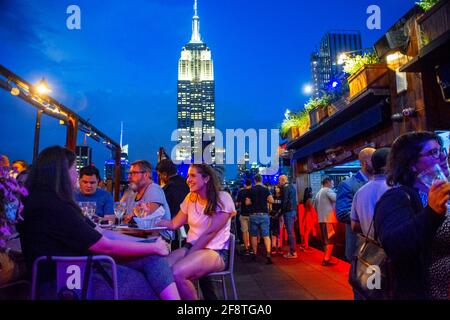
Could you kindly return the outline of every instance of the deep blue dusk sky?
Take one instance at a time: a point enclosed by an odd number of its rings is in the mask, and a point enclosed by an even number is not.
[[[0,0],[0,63],[33,84],[44,76],[53,88],[52,96],[77,112],[115,140],[119,141],[120,121],[124,121],[125,132],[124,143],[130,144],[130,159],[146,158],[155,164],[157,148],[161,145],[171,150],[170,134],[176,127],[176,99],[177,65],[182,46],[190,40],[193,0],[160,0],[106,1],[78,0],[64,1]],[[302,85],[310,81],[309,56],[327,30],[361,30],[364,47],[372,46],[386,30],[414,5],[414,1],[368,0],[305,1],[301,0],[199,0],[200,29],[203,40],[211,48],[214,62],[216,86],[216,126],[223,131],[227,128],[276,128],[281,121],[286,108],[297,110],[307,99],[301,92]],[[11,159],[32,160],[35,109],[5,91],[0,91],[1,122],[0,131],[0,154],[6,154]],[[55,120],[44,116],[41,134],[41,149],[49,145],[65,143],[65,128]],[[66,8],[74,3],[81,8],[81,30],[67,30],[66,25]],[[368,30],[366,8],[374,4],[381,7],[382,30]],[[88,139],[88,144],[94,148],[94,162],[103,170],[103,162],[108,156],[108,150],[96,142]],[[229,178],[236,176],[232,169],[226,173]],[[83,138],[80,133],[78,143],[82,144]]]

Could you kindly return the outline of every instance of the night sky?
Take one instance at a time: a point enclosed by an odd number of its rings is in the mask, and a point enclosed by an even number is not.
[[[120,122],[124,122],[124,143],[129,145],[130,160],[145,158],[155,164],[157,150],[161,145],[170,151],[174,143],[169,142],[171,133],[176,127],[177,65],[181,49],[190,39],[193,0],[135,0],[131,1],[57,0],[0,0],[0,63],[29,82],[36,83],[44,76],[52,88],[52,96],[79,114],[112,138],[119,142]],[[308,98],[302,94],[302,85],[311,81],[309,56],[327,30],[361,30],[364,47],[372,46],[392,25],[414,5],[414,1],[370,0],[311,1],[295,0],[199,0],[198,7],[202,39],[212,49],[216,86],[216,124],[218,129],[237,128],[276,128],[282,120],[286,108],[297,111]],[[32,160],[35,114],[35,109],[3,90],[0,94],[0,154],[6,154],[11,159]],[[56,144],[64,145],[66,128],[53,119],[43,115],[40,149]],[[367,7],[375,4],[381,7],[382,30],[370,30],[366,28]],[[75,4],[81,8],[81,30],[68,30],[66,26],[67,6]],[[109,156],[109,152],[104,146],[88,138],[88,145],[93,146],[94,162],[103,172],[103,163]],[[227,169],[227,178],[235,177],[235,166]],[[80,132],[78,142],[83,143],[83,136]]]

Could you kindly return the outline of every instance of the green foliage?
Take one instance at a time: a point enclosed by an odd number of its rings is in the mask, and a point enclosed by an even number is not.
[[[422,0],[416,3],[416,4],[420,6],[425,12],[430,10],[433,6],[437,4],[440,0]]]
[[[280,133],[282,138],[286,138],[289,131],[292,127],[299,127],[300,132],[301,131],[306,131],[309,129],[310,123],[309,117],[309,113],[304,110],[303,110],[298,113],[294,114],[293,114],[288,118],[290,119],[285,119],[282,123],[280,129]]]
[[[311,98],[304,106],[305,111],[308,112],[316,108],[322,107],[326,107],[327,106],[333,102],[333,96],[328,94],[326,94],[319,98]]]
[[[312,98],[305,104],[303,109],[297,113],[291,114],[291,116],[283,121],[280,127],[280,134],[282,138],[286,138],[291,127],[298,127],[299,131],[304,132],[309,130],[310,124],[309,112],[316,108],[323,108],[329,106],[334,100],[334,96],[326,94],[320,98]]]
[[[375,53],[367,53],[362,56],[361,55],[357,55],[353,57],[346,60],[344,66],[344,70],[347,74],[351,75],[357,72],[360,68],[364,66],[364,65],[375,64],[379,63],[380,61],[378,57]]]

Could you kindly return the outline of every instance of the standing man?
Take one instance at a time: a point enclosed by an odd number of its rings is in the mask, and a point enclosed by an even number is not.
[[[391,148],[382,148],[375,151],[372,156],[371,160],[373,168],[373,178],[356,192],[353,201],[351,211],[351,226],[353,231],[364,235],[368,235],[371,239],[374,239],[374,226],[372,223],[376,204],[381,197],[389,188],[386,182],[386,168],[387,158]],[[370,228],[370,233],[368,233]]]
[[[325,177],[322,181],[322,187],[317,194],[313,203],[318,215],[318,220],[322,235],[322,240],[324,244],[324,257],[322,263],[323,266],[330,266],[337,264],[331,260],[332,252],[334,247],[337,221],[335,210],[336,198],[336,193],[332,189],[334,186],[334,182],[329,177]]]
[[[99,188],[98,185],[100,178],[99,170],[93,166],[87,166],[80,169],[79,178],[79,190],[76,191],[74,197],[76,202],[96,202],[96,216],[107,218],[106,219],[114,221],[115,218],[114,213],[114,203],[113,198],[111,194]]]
[[[156,168],[160,181],[163,186],[163,190],[165,195],[166,200],[169,206],[172,219],[176,216],[180,209],[180,205],[184,200],[190,191],[185,179],[177,174],[177,168],[175,164],[169,159],[163,159],[157,164]],[[176,240],[172,242],[172,250],[178,249],[179,245],[179,236],[178,232],[174,235]]]
[[[251,243],[253,252],[251,260],[256,261],[257,250],[258,246],[258,231],[261,230],[261,235],[263,238],[266,251],[266,264],[272,264],[271,255],[270,225],[270,220],[268,206],[269,203],[273,203],[273,198],[268,189],[262,183],[262,176],[258,174],[254,176],[255,185],[252,190],[250,201],[246,201],[248,205],[251,205],[252,211],[250,214],[250,229]]]
[[[128,173],[129,191],[124,194],[122,201],[126,203],[126,207],[127,213],[125,221],[130,220],[134,215],[134,209],[139,206],[145,210],[147,214],[150,214],[157,210],[159,207],[163,207],[164,211],[164,215],[161,219],[170,220],[171,218],[171,213],[162,188],[152,180],[152,166],[147,160],[140,160],[132,163]],[[173,232],[168,230],[164,230],[159,234],[169,243],[173,238]]]
[[[294,228],[294,224],[297,214],[297,198],[295,189],[293,185],[289,183],[286,175],[282,175],[279,179],[279,183],[281,188],[282,198],[281,209],[283,216],[288,236],[289,248],[289,252],[282,257],[290,259],[297,258],[296,247],[296,240]]]
[[[372,155],[376,150],[373,148],[366,148],[361,150],[358,156],[359,161],[362,169],[355,175],[345,180],[338,185],[336,204],[336,214],[339,221],[346,224],[346,234],[345,255],[347,260],[351,261],[354,252],[356,248],[356,234],[351,229],[351,223],[350,214],[353,198],[356,192],[365,184],[370,180],[373,170],[371,160]]]
[[[239,215],[241,230],[244,242],[245,250],[244,255],[249,255],[250,254],[249,250],[250,246],[249,223],[250,219],[249,215],[252,211],[251,201],[252,195],[252,182],[248,177],[245,181],[245,185],[243,189],[238,192],[237,199],[237,205],[240,209],[240,217]]]

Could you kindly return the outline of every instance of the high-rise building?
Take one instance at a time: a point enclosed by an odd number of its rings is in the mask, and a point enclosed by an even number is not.
[[[200,34],[200,24],[199,17],[197,13],[197,0],[194,1],[194,14],[192,22],[192,33],[191,40],[182,49],[181,56],[179,60],[178,67],[177,126],[179,147],[181,142],[183,146],[178,148],[176,154],[176,160],[193,160],[196,153],[200,155],[203,153],[203,149],[212,142],[204,142],[202,138],[204,134],[210,134],[211,140],[209,141],[214,141],[213,136],[215,132],[215,87],[213,67],[213,63],[211,55],[211,51],[202,40]],[[211,155],[214,160],[214,150]]]
[[[128,144],[124,146],[123,146],[121,151],[120,170],[121,179],[120,180],[121,184],[125,184],[127,183],[128,175],[127,175],[130,169],[130,163],[128,157]],[[114,154],[112,154],[110,159],[105,161],[104,169],[105,177],[106,180],[110,180],[114,181],[115,175],[115,165]]]
[[[312,80],[314,87],[314,96],[318,97],[322,95],[321,92],[327,89],[330,83],[334,78],[343,71],[343,66],[338,63],[339,56],[343,53],[362,53],[362,44],[361,33],[358,31],[328,31],[323,37],[320,43],[319,49],[311,55],[311,62]]]
[[[75,149],[76,157],[76,161],[77,171],[78,171],[83,167],[88,166],[92,164],[92,148],[88,146],[84,145],[80,146],[76,146],[76,151]]]

